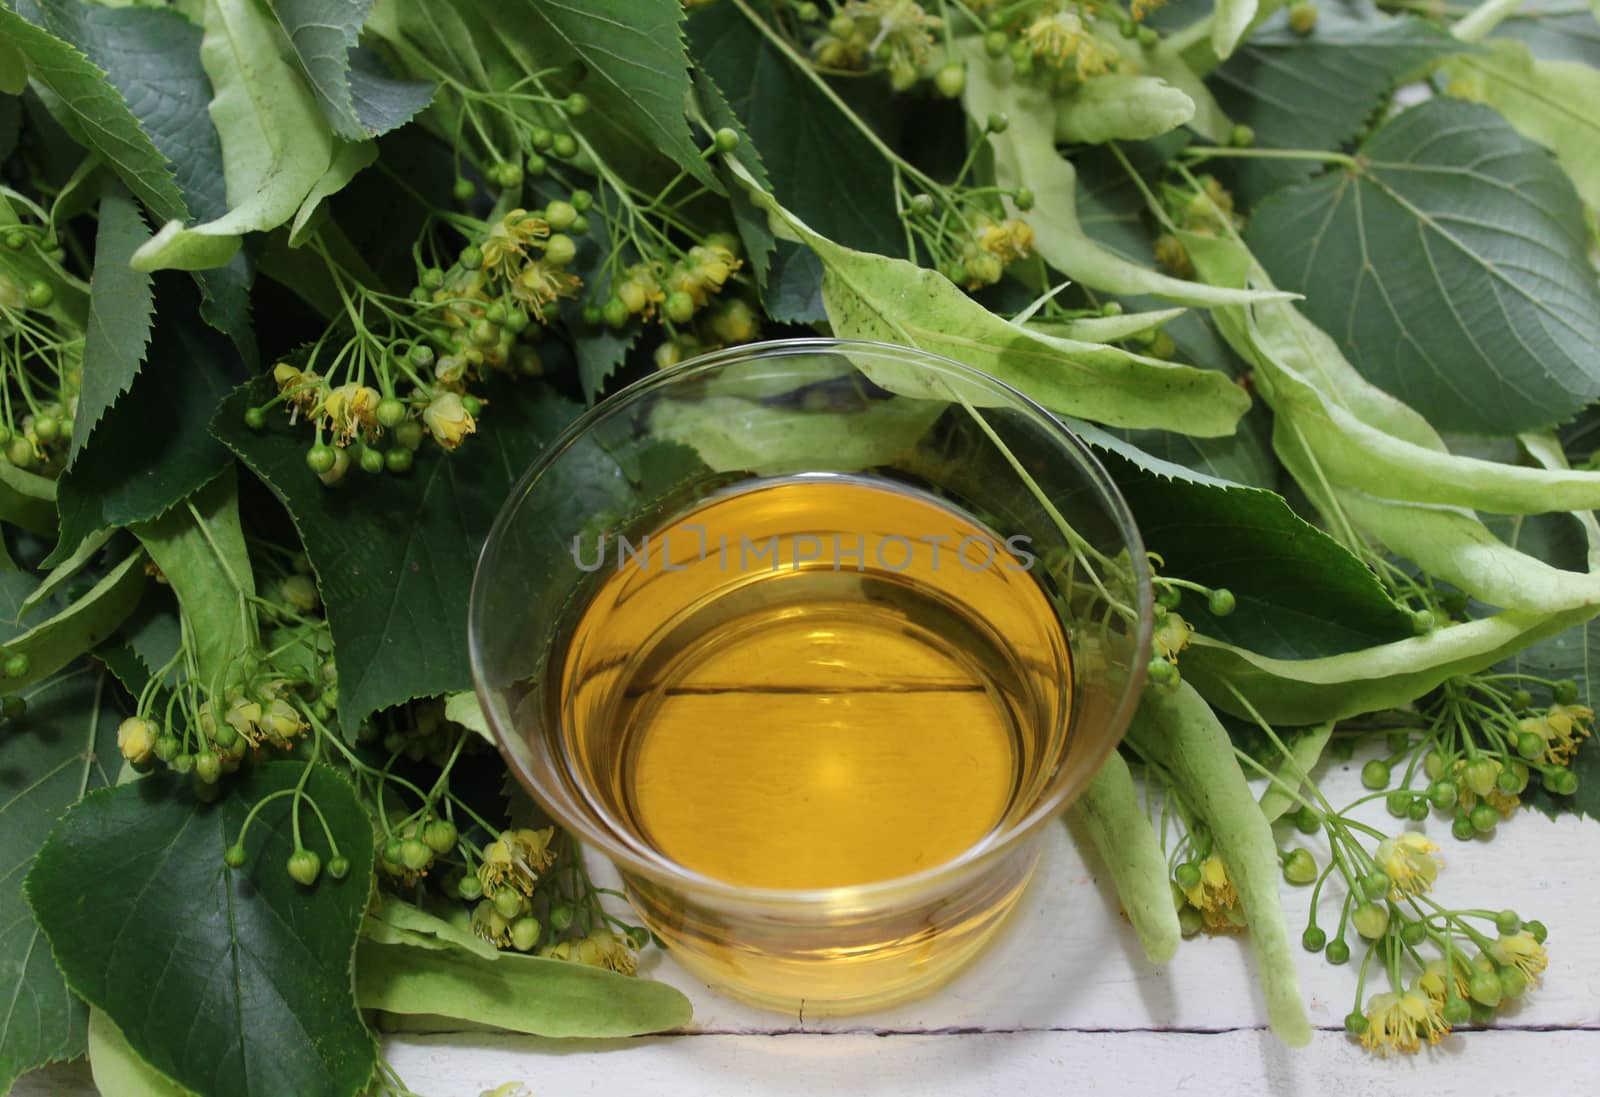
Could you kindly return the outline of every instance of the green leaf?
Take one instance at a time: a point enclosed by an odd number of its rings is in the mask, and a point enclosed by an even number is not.
[[[759,153],[778,200],[826,236],[852,248],[905,256],[906,244],[895,207],[893,174],[886,160],[818,87],[783,56],[732,4],[713,4],[697,10],[687,23],[694,62],[721,88]]]
[[[545,36],[564,43],[588,69],[580,85],[596,111],[611,121],[633,130],[699,180],[710,185],[716,181],[691,136],[684,113],[690,93],[689,64],[683,37],[683,6],[675,0],[519,0],[534,17],[530,30],[533,40]]]
[[[358,174],[377,160],[379,153],[375,142],[366,141],[358,143],[338,143],[332,162],[303,200],[290,225],[288,242],[291,247],[302,246],[319,221],[316,216],[324,207],[326,200],[343,189]]]
[[[1228,58],[1244,40],[1258,13],[1258,0],[1216,0],[1213,10],[1210,39],[1211,49],[1218,58]]]
[[[1393,602],[1367,565],[1319,529],[1303,520],[1275,492],[1219,482],[1155,460],[1132,458],[1131,447],[1120,446],[1102,456],[1134,514],[1148,548],[1164,558],[1162,573],[1234,592],[1238,606],[1233,614],[1216,618],[1207,611],[1205,599],[1188,591],[1178,610],[1204,635],[1265,655],[1286,659],[1303,659],[1354,651],[1413,635],[1411,616]],[[1087,434],[1088,442],[1105,444],[1105,438]]]
[[[113,1097],[189,1097],[188,1093],[145,1063],[132,1048],[116,1025],[103,1010],[89,1010],[87,1050],[94,1083],[99,1093]]]
[[[273,22],[252,0],[207,0],[200,58],[215,88],[209,111],[221,139],[223,173],[227,184],[228,212],[189,227],[172,218],[133,256],[134,265],[147,270],[172,267],[195,270],[225,265],[237,251],[242,234],[273,229],[288,222],[333,161],[334,137],[309,88],[290,64],[278,53]]]
[[[959,360],[1019,389],[1048,408],[1118,426],[1162,427],[1205,435],[1228,434],[1249,405],[1249,397],[1224,375],[1139,356],[1115,347],[1055,338],[1025,331],[995,316],[939,274],[905,261],[847,249],[817,234],[767,196],[757,193],[757,199],[769,204],[769,211],[817,253],[824,265],[823,297],[835,335],[912,346]],[[876,366],[874,381],[906,396],[949,396],[941,389],[930,393],[921,378],[900,372],[889,378]]]
[[[91,532],[153,519],[215,477],[231,460],[229,452],[208,433],[208,420],[213,409],[231,389],[242,369],[230,340],[197,320],[193,292],[183,279],[161,281],[160,304],[145,365],[129,389],[105,415],[79,456],[57,483],[62,536],[48,563],[58,562]]]
[[[56,594],[77,576],[82,569],[95,559],[112,535],[113,531],[106,529],[85,538],[70,555],[52,568],[35,589],[23,601],[16,619],[20,620],[42,606],[51,602]]]
[[[134,202],[121,187],[109,183],[104,189],[99,209],[89,314],[82,361],[82,380],[68,460],[69,467],[78,457],[92,430],[120,395],[128,390],[137,374],[148,342],[154,305],[150,275],[129,268],[132,253],[150,236]]]
[[[818,461],[848,463],[834,467],[868,467],[887,463],[916,444],[948,406],[945,401],[896,398],[865,403],[848,416],[848,424],[834,410],[821,415],[780,401],[766,401],[734,395],[708,395],[700,401],[662,400],[651,409],[650,428],[653,435],[692,448],[713,471],[750,471],[762,475],[790,474],[818,467]]]
[[[1398,83],[1431,61],[1461,51],[1464,46],[1439,25],[1412,18],[1353,18],[1337,5],[1322,4],[1315,34],[1295,35],[1283,20],[1251,38],[1229,61],[1210,76],[1220,104],[1236,122],[1252,127],[1256,147],[1286,149],[1338,149],[1363,127]],[[1230,163],[1241,195],[1255,200],[1282,185],[1307,178],[1315,169],[1314,161],[1242,160]]]
[[[194,1093],[312,1097],[351,1097],[367,1083],[376,1062],[374,1043],[356,1008],[351,984],[352,954],[371,883],[372,824],[347,781],[327,766],[313,765],[305,785],[353,868],[343,881],[324,874],[311,889],[293,882],[283,867],[294,845],[290,827],[295,798],[282,796],[261,807],[243,840],[250,858],[242,870],[223,865],[222,850],[237,840],[247,811],[270,793],[295,788],[306,764],[285,762],[252,767],[239,774],[231,794],[212,806],[196,802],[181,779],[164,773],[90,795],[56,824],[27,878],[27,896],[70,987],[117,1024],[136,1053],[162,1075]],[[326,862],[332,853],[310,808],[300,804],[302,840]]]
[[[348,141],[359,141],[396,129],[426,107],[434,92],[434,86],[425,82],[396,80],[370,64],[359,69],[352,64],[359,49],[360,32],[372,7],[372,0],[268,0],[268,6],[286,35],[334,133]]]
[[[1141,312],[1134,312],[1108,316],[1077,317],[1063,320],[1030,320],[1025,323],[1027,328],[1047,335],[1092,342],[1110,342],[1119,341],[1159,329],[1165,323],[1182,315],[1186,310],[1176,308]]]
[[[459,950],[485,960],[494,961],[502,955],[496,947],[478,936],[465,924],[458,925],[390,894],[380,892],[367,912],[362,929],[362,937],[380,944],[405,945],[414,948]],[[457,905],[453,909],[461,913],[463,924],[470,920],[468,908]]]
[[[1240,716],[1248,715],[1231,692],[1237,688],[1271,725],[1301,726],[1348,718],[1384,709],[1404,707],[1450,678],[1488,668],[1533,643],[1592,618],[1600,607],[1585,606],[1553,615],[1508,611],[1486,618],[1448,626],[1425,635],[1348,653],[1307,660],[1276,660],[1197,635],[1182,657],[1182,674],[1218,708]]]
[[[17,693],[46,678],[105,641],[132,612],[146,585],[143,553],[135,551],[102,577],[78,599],[50,617],[7,641],[5,650],[28,656],[28,668],[24,674],[0,680],[0,693]]]
[[[494,738],[475,691],[465,690],[445,695],[445,718],[476,733],[492,744]]]
[[[0,518],[36,533],[52,533],[56,525],[56,482],[12,466],[9,461],[0,461]]]
[[[1549,4],[1527,3],[1512,13],[1490,33],[1489,40],[1504,38],[1517,40],[1526,43],[1535,56],[1543,59],[1586,63],[1592,66],[1600,66],[1600,24],[1592,10],[1581,10],[1558,0]]]
[[[134,531],[176,595],[190,633],[202,683],[220,682],[227,668],[250,648],[251,642],[245,600],[255,594],[254,581],[239,515],[236,478],[230,468],[195,494],[155,520],[137,525]]]
[[[1190,121],[1197,111],[1194,101],[1181,90],[1156,77],[1127,74],[1112,74],[1083,83],[1063,98],[1055,114],[1055,136],[1062,142],[1096,144],[1116,140],[1143,140],[1164,134]]]
[[[0,1092],[7,1092],[19,1075],[47,1063],[74,1058],[83,1053],[87,1011],[65,984],[21,891],[23,880],[55,819],[88,790],[113,783],[120,760],[116,745],[117,716],[101,709],[106,676],[82,668],[61,674],[30,693],[27,718],[0,731],[0,863],[0,989],[0,1082]]]
[[[239,389],[220,407],[211,428],[288,507],[316,571],[338,654],[341,722],[351,729],[370,711],[410,699],[470,688],[466,630],[467,604],[474,566],[487,530],[516,480],[545,446],[580,410],[541,386],[504,383],[489,388],[482,429],[453,454],[425,444],[409,475],[368,478],[351,491],[328,491],[306,467],[304,456],[309,436],[280,413],[269,414],[267,428],[257,433],[242,425],[243,408],[266,399],[265,381]]]
[[[1600,126],[1586,106],[1600,99],[1600,70],[1582,62],[1537,60],[1521,42],[1497,42],[1490,51],[1452,58],[1442,66],[1451,94],[1486,104],[1502,114],[1520,133],[1553,151],[1585,202],[1600,208]]]
[[[434,1014],[546,1037],[621,1037],[661,1031],[686,1025],[692,1018],[692,1005],[679,991],[665,984],[568,961],[508,954],[491,961],[453,950],[439,951],[363,942],[357,953],[357,991],[362,1007],[401,1014]]]
[[[1085,287],[1112,294],[1152,294],[1180,304],[1204,307],[1264,299],[1260,294],[1191,282],[1161,274],[1104,248],[1089,237],[1079,221],[1076,206],[1077,177],[1072,164],[1055,150],[1054,107],[1049,91],[1030,82],[1013,83],[1009,66],[992,60],[969,44],[967,50],[969,72],[964,100],[968,114],[980,123],[994,112],[1006,112],[1011,122],[1004,133],[989,137],[994,156],[996,184],[1006,189],[1031,188],[1038,203],[1024,215],[1035,233],[1035,250],[1052,267]]]
[[[193,62],[198,37],[192,24],[174,11],[152,8],[105,8],[73,0],[22,0],[18,7],[36,22],[0,4],[0,32],[27,58],[31,78],[53,98],[46,100],[64,126],[115,170],[129,188],[160,218],[182,217],[188,212],[187,199],[173,170],[180,162],[173,152],[180,143],[195,138],[203,149],[203,133],[212,131],[206,118],[194,119],[197,66]],[[129,106],[136,101],[146,109],[138,114]],[[209,83],[199,103],[209,100]]]
[[[1600,293],[1588,259],[1583,211],[1571,184],[1545,151],[1515,132],[1505,120],[1486,107],[1433,98],[1380,125],[1361,150],[1360,166],[1278,191],[1256,208],[1247,238],[1276,283],[1306,292],[1305,313],[1332,336],[1364,376],[1424,413],[1440,429],[1507,434],[1556,422],[1600,396]]]
[[[740,142],[732,154],[764,189],[771,191],[771,181],[762,158],[744,125],[708,71],[698,67],[693,74],[695,96],[705,123],[713,132],[727,127],[740,136]],[[760,289],[765,288],[775,242],[764,215],[737,181],[729,181],[727,187],[736,228],[744,247],[746,260]]]

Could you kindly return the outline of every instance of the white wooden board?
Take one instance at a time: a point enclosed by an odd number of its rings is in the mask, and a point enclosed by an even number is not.
[[[1425,825],[1439,839],[1447,866],[1434,893],[1448,905],[1511,907],[1548,925],[1551,963],[1544,981],[1492,1031],[1460,1033],[1416,1058],[1375,1060],[1342,1035],[1342,1017],[1351,1008],[1355,973],[1302,953],[1301,981],[1318,1034],[1311,1048],[1290,1052],[1263,1030],[1264,1009],[1244,938],[1199,938],[1185,943],[1173,964],[1157,969],[1144,961],[1097,864],[1086,861],[1064,826],[1053,825],[1039,876],[1009,926],[974,966],[930,999],[864,1017],[833,1019],[767,1014],[717,996],[657,953],[645,970],[683,989],[696,1004],[694,1031],[681,1035],[606,1042],[556,1041],[482,1034],[408,1035],[387,1040],[387,1055],[423,1097],[470,1097],[507,1081],[525,1081],[534,1097],[595,1093],[618,1095],[897,1095],[1252,1094],[1358,1097],[1381,1094],[1559,1095],[1600,1093],[1600,874],[1600,823],[1522,813],[1490,839],[1458,844],[1438,817]],[[17,1086],[17,1097],[86,1097],[95,1091],[81,1065],[43,1071]],[[1323,782],[1335,803],[1360,795],[1356,763],[1333,768]],[[1301,927],[1310,889],[1285,892],[1293,932]],[[1384,830],[1399,827],[1375,802],[1362,816]],[[1495,877],[1516,881],[1511,893],[1496,893]],[[1287,845],[1305,841],[1292,831],[1281,836]]]

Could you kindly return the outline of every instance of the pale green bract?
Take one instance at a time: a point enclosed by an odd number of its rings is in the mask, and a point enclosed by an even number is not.
[[[1440,66],[1451,94],[1489,105],[1506,117],[1520,132],[1552,150],[1586,202],[1592,207],[1600,207],[1600,124],[1592,107],[1600,98],[1600,71],[1582,63],[1535,58],[1524,43],[1499,39],[1488,44],[1489,51],[1453,57]]]
[[[1094,144],[1115,140],[1138,140],[1156,137],[1189,122],[1197,112],[1194,101],[1183,91],[1157,77],[1127,74],[1113,74],[1085,82],[1064,98],[1056,110],[1055,135],[1059,140]]]
[[[1034,232],[1034,247],[1045,261],[1072,280],[1110,294],[1153,294],[1180,304],[1205,307],[1294,296],[1273,291],[1261,292],[1206,285],[1165,275],[1122,258],[1090,239],[1079,224],[1075,208],[1076,173],[1071,163],[1055,151],[1055,106],[1048,93],[1028,83],[1014,82],[1004,64],[993,61],[968,45],[968,73],[964,101],[969,116],[980,121],[995,113],[1005,113],[1010,121],[1004,133],[990,136],[997,185],[1006,189],[1026,187],[1049,199],[1023,214],[1007,201],[1012,214],[1026,217]]]
[[[242,234],[276,228],[291,220],[334,161],[334,137],[316,99],[296,68],[278,52],[275,24],[259,6],[247,0],[207,0],[201,58],[215,91],[209,110],[221,140],[229,209],[222,217],[190,227],[171,220],[132,256],[137,269],[203,269],[223,265],[238,249]]]
[[[1249,397],[1224,374],[1166,362],[1110,347],[1023,331],[994,315],[941,275],[906,261],[855,251],[816,234],[757,185],[741,164],[728,163],[771,217],[775,231],[800,240],[815,251],[824,264],[823,299],[835,335],[912,346],[964,362],[1020,390],[1048,408],[1116,426],[1160,428],[1200,436],[1229,435],[1249,405]],[[949,399],[943,384],[916,373],[873,362],[862,367],[875,382],[903,395]]]
[[[186,1091],[149,1065],[130,1047],[121,1031],[102,1009],[90,1009],[88,1027],[88,1056],[96,1089],[105,1097],[189,1097]]]

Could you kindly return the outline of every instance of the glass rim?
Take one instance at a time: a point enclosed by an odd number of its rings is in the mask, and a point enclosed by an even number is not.
[[[633,845],[582,818],[569,818],[548,808],[545,781],[512,750],[513,729],[502,728],[490,698],[480,624],[489,597],[484,579],[485,564],[537,481],[582,437],[597,425],[647,396],[734,363],[830,353],[871,354],[913,362],[952,374],[1003,397],[1007,406],[1025,412],[1074,458],[1098,501],[1112,519],[1126,544],[1138,596],[1133,641],[1136,659],[1108,717],[1109,747],[1088,761],[1100,764],[1117,748],[1138,705],[1146,677],[1146,664],[1136,654],[1149,651],[1153,634],[1152,579],[1142,537],[1128,505],[1088,443],[1049,410],[1014,387],[971,365],[918,348],[876,341],[817,337],[801,337],[746,344],[705,353],[633,382],[588,407],[551,441],[513,485],[493,522],[475,564],[468,610],[468,652],[475,693],[501,757],[554,823],[603,853],[620,871],[650,878],[653,882],[729,902],[781,907],[813,907],[844,902],[865,906],[902,893],[926,891],[1010,853],[1065,807],[1073,786],[1066,784],[1038,801],[1023,817],[988,835],[952,859],[911,874],[860,884],[798,889],[744,886],[700,874],[666,857]]]

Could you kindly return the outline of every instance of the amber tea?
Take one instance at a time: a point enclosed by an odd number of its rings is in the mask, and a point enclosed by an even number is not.
[[[1055,607],[1035,576],[1026,537],[1005,538],[929,495],[886,482],[835,474],[753,481],[707,501],[645,537],[574,547],[598,583],[568,639],[557,696],[566,754],[597,809],[627,839],[700,876],[751,889],[822,889],[874,884],[936,868],[981,845],[1019,809],[1031,806],[1061,756],[1070,710],[1068,648]],[[963,947],[960,918],[942,942],[918,939],[918,947]],[[866,969],[883,963],[882,950],[857,946]],[[836,979],[850,981],[851,956],[841,951]],[[709,939],[692,943],[696,952],[736,947]]]

